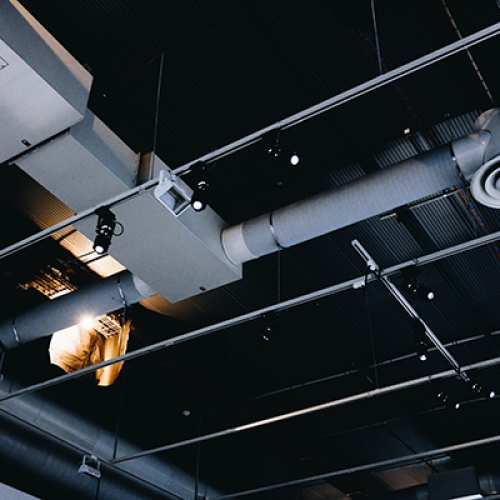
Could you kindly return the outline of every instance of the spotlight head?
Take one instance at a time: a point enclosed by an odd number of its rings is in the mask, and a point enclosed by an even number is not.
[[[282,145],[281,140],[281,130],[273,130],[263,135],[262,138],[264,142],[268,157],[271,157],[274,163],[283,168],[289,167],[290,165],[295,166],[299,164],[300,160],[298,153],[285,145]]]
[[[430,301],[434,299],[435,295],[433,291],[429,288],[422,284],[417,282],[417,277],[420,272],[416,266],[411,266],[402,270],[402,276],[403,279],[402,284],[402,288],[409,294],[420,300],[426,301]]]
[[[433,291],[424,285],[420,284],[416,284],[412,292],[415,297],[421,300],[428,301],[430,301],[434,299],[435,295]]]
[[[300,161],[300,159],[297,153],[295,152],[294,151],[290,157],[290,161],[289,159],[291,165],[294,166],[298,165],[298,164]]]
[[[437,399],[443,403],[447,403],[449,396],[443,391],[439,391],[437,394]]]
[[[488,395],[490,399],[491,399],[495,398],[496,394],[494,390],[491,390]]]
[[[116,222],[115,215],[106,207],[100,207],[95,212],[98,217],[98,220],[96,228],[96,237],[94,241],[93,249],[97,254],[101,255],[107,252],[111,243],[111,239],[114,233],[116,226]]]
[[[418,352],[419,360],[423,362],[427,361],[427,356],[426,349],[424,346],[424,351],[422,352]]]
[[[416,317],[413,321],[413,328],[415,343],[416,351],[420,361],[424,362],[427,360],[428,340],[426,333],[425,327]]]
[[[190,203],[194,210],[198,212],[202,211],[206,208],[207,204],[207,199],[206,201],[207,196],[208,182],[205,180],[200,180],[197,184],[192,196]]]
[[[482,392],[482,386],[477,382],[472,382],[471,386],[472,390],[473,390],[479,394]]]
[[[268,151],[267,151],[269,155],[276,159],[280,156],[281,150],[278,140],[273,145],[269,147]]]

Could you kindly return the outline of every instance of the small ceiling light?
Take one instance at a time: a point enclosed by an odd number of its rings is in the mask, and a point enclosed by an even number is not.
[[[444,391],[440,391],[437,393],[437,397],[440,402],[446,405],[446,407],[455,410],[459,410],[461,406],[461,404],[459,401],[452,398],[446,393]]]
[[[413,328],[416,350],[419,359],[423,362],[427,360],[428,340],[425,327],[416,317],[413,321]]]
[[[483,395],[490,399],[493,399],[496,395],[495,391],[493,390],[485,390],[484,386],[480,383],[478,379],[476,378],[471,377],[470,382],[469,380],[470,388],[479,395]]]
[[[402,286],[405,291],[416,298],[420,300],[426,301],[430,301],[434,299],[435,295],[433,291],[426,286],[422,284],[417,282],[417,277],[420,271],[415,266],[411,266],[402,270],[402,275],[403,279]]]
[[[281,150],[280,146],[279,145],[279,139],[277,138],[275,143],[271,146],[269,147],[267,153],[271,156],[275,159],[276,159],[280,156]]]
[[[263,139],[268,145],[267,148],[267,153],[271,156],[273,160],[284,166],[288,166],[290,165],[295,166],[299,164],[300,158],[297,152],[292,150],[288,148],[283,147],[280,142],[280,135],[281,131],[278,129],[276,136],[274,138],[274,131],[264,136]]]
[[[96,228],[96,237],[94,242],[93,249],[99,255],[105,254],[108,250],[111,243],[112,236],[115,235],[115,229],[118,223],[122,229],[122,230],[119,234],[123,233],[123,226],[117,222],[114,214],[106,207],[100,207],[94,212],[98,216],[98,220]]]
[[[209,186],[208,182],[205,180],[200,180],[197,184],[194,191],[190,201],[191,205],[195,211],[199,212],[205,210],[207,203],[207,190]]]
[[[300,161],[300,159],[297,153],[295,152],[293,152],[290,158],[290,164],[294,166],[298,165],[298,164]]]

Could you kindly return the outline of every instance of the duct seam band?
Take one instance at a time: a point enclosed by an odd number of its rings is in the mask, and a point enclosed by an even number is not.
[[[454,151],[453,147],[451,142],[449,145],[451,157],[456,170],[458,175],[460,179],[461,184],[464,186],[470,185],[461,169]]]
[[[243,224],[241,223],[234,226],[224,229],[221,234],[221,241],[222,247],[227,257],[233,264],[238,265],[249,260],[257,259],[257,256],[250,251],[245,243],[243,235]]]
[[[270,212],[269,221],[270,227],[270,231],[274,241],[278,249],[283,249],[286,248],[282,246],[279,241],[277,234],[276,229],[273,222],[273,213],[275,212]]]
[[[21,345],[21,340],[18,332],[15,325],[15,317],[13,317],[12,320],[12,328],[15,340],[18,345]]]

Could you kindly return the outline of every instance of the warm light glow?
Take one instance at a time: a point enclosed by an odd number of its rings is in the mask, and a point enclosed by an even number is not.
[[[94,319],[90,316],[86,316],[82,317],[79,323],[80,326],[85,329],[89,330],[93,328],[94,326]]]
[[[115,332],[110,334],[109,328],[104,334],[98,327],[106,317],[102,316],[94,319],[89,317],[92,324],[90,329],[81,324],[53,333],[50,344],[49,351],[51,363],[59,367],[66,372],[70,373],[95,364],[115,358],[126,353],[130,329],[130,321],[128,321]],[[123,366],[123,360],[95,371],[96,381],[99,386],[109,386],[115,382]]]

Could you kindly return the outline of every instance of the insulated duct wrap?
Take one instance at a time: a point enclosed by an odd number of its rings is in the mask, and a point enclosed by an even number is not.
[[[477,201],[491,207],[500,208],[500,108],[492,108],[478,117],[474,132],[445,146],[404,161],[329,191],[322,193],[224,230],[221,237],[224,250],[229,260],[236,265],[273,252],[281,248],[286,248],[412,203],[450,188],[457,184],[471,182],[471,190]]]
[[[154,290],[129,272],[126,271],[106,279],[87,286],[53,301],[47,302],[16,317],[0,322],[0,342],[4,349],[11,349],[45,336],[50,335],[56,331],[78,324],[84,316],[89,315],[95,317],[112,312],[130,304],[138,302],[155,294]]]
[[[222,235],[223,244],[229,259],[237,264],[262,256],[277,250],[281,247],[285,248],[325,234],[416,201],[457,184],[461,179],[448,145],[379,171],[330,191],[322,193],[225,230]]]

